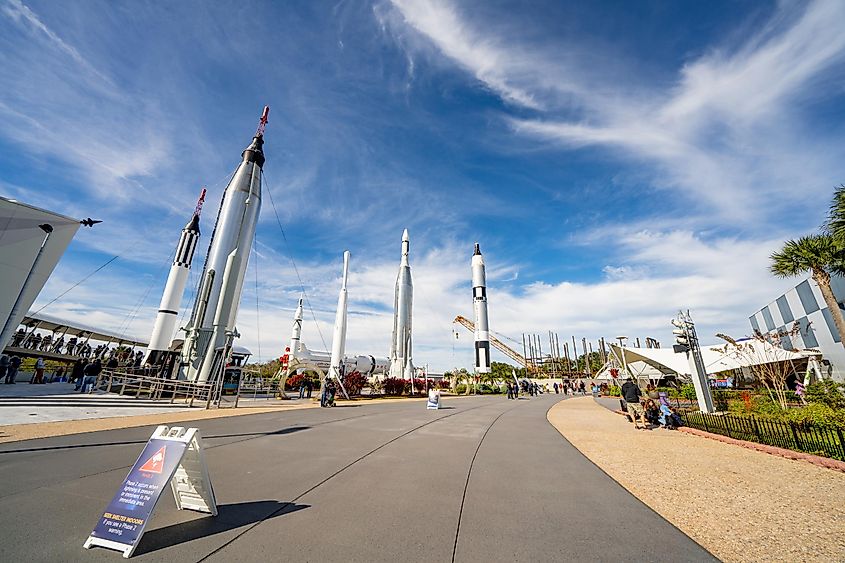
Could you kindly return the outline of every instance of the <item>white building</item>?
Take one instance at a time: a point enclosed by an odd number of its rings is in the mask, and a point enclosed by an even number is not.
[[[749,319],[752,329],[757,330],[764,334],[775,332],[790,332],[797,321],[799,330],[794,336],[783,336],[781,342],[785,349],[807,350],[806,349],[818,350],[823,355],[822,368],[833,378],[839,381],[845,381],[845,348],[842,344],[833,320],[817,284],[812,278],[808,278],[752,315]],[[845,278],[832,275],[831,286],[841,310],[845,308]]]

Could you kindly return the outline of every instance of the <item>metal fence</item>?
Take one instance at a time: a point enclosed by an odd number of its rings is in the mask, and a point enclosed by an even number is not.
[[[705,414],[700,412],[683,412],[679,413],[687,426],[741,440],[750,441],[845,461],[845,441],[842,430],[798,423],[765,419],[752,416],[744,417]]]

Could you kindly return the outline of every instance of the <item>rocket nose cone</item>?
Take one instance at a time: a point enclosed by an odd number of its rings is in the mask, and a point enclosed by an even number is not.
[[[481,255],[479,243],[475,243],[474,251],[473,255]]]
[[[409,242],[409,235],[407,227],[406,229],[404,229],[402,237],[402,242]]]

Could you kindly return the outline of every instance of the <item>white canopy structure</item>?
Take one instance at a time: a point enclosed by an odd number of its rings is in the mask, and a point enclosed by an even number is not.
[[[753,339],[737,340],[737,345],[729,344],[703,346],[701,350],[705,367],[708,374],[712,374],[776,362],[789,361],[799,361],[807,357],[799,352],[788,351],[764,341]],[[665,376],[677,376],[685,379],[691,377],[690,363],[685,352],[676,353],[672,348],[636,348],[622,347],[616,344],[610,344],[611,352],[615,359],[616,368],[621,368],[625,363],[631,375],[655,380]],[[598,379],[612,379],[609,370],[611,366],[606,366],[598,375]]]
[[[0,351],[5,347],[12,333],[21,322],[71,241],[80,226],[79,220],[0,197],[0,273]]]

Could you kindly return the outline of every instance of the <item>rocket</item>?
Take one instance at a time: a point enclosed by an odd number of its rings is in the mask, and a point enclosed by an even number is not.
[[[486,288],[485,264],[478,243],[476,243],[471,262],[473,300],[475,320],[475,368],[477,373],[490,373],[491,369],[490,362],[490,354],[489,331]]]
[[[204,382],[214,378],[227,359],[222,356],[236,334],[235,324],[250,251],[254,238],[261,205],[262,168],[265,161],[263,150],[265,128],[270,107],[265,107],[252,142],[242,153],[242,159],[224,191],[207,255],[194,308],[183,347],[182,366],[186,379]]]
[[[295,359],[300,352],[300,346],[303,318],[303,313],[304,293],[302,293],[299,298],[297,307],[295,313],[290,342],[289,346],[285,348],[285,352],[280,359],[282,370],[288,370],[291,360]]]
[[[148,348],[147,364],[154,365],[159,363],[164,352],[169,350],[176,325],[179,309],[196,247],[200,237],[199,220],[206,193],[203,187],[192,217],[182,231],[160,303]]]
[[[341,381],[342,376],[341,367],[343,363],[347,328],[347,304],[348,298],[347,287],[350,253],[348,250],[343,252],[343,270],[341,288],[339,293],[333,334],[330,366],[328,375],[335,378],[337,381]]]
[[[301,338],[303,318],[303,313],[304,295],[300,295],[295,313],[290,343],[288,350],[291,356],[295,356],[298,351],[299,351]]]
[[[413,379],[414,371],[412,360],[412,321],[413,287],[409,262],[409,231],[405,229],[402,236],[400,265],[395,287],[394,310],[394,323],[391,344],[389,376],[405,379]]]

